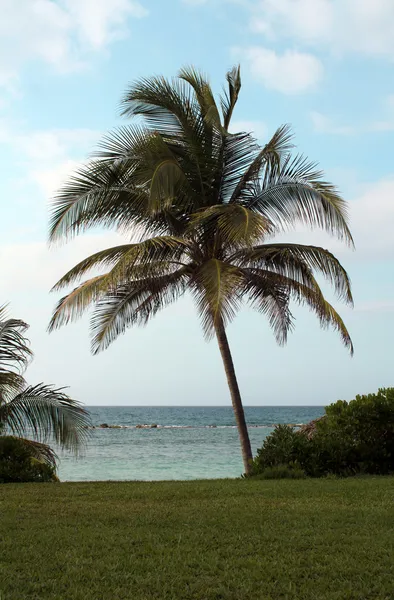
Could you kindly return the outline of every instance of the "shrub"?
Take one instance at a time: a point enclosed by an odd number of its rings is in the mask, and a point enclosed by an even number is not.
[[[272,434],[265,439],[252,464],[251,475],[262,475],[269,469],[283,465],[290,469],[297,465],[307,476],[318,477],[332,475],[348,476],[359,473],[378,474],[394,474],[394,388],[379,389],[376,394],[358,396],[351,402],[339,401],[327,407],[325,417],[316,423],[312,434],[307,435],[301,431],[295,431],[292,427],[281,425],[277,427]]]
[[[306,436],[301,436],[291,427],[287,425],[278,425],[270,435],[264,440],[262,448],[257,451],[257,455],[253,461],[250,475],[253,476],[264,473],[269,470],[285,466],[290,469],[299,469],[304,472],[306,471],[305,467],[310,463],[310,448]]]
[[[352,466],[360,472],[375,474],[385,474],[394,473],[394,388],[378,389],[377,394],[359,395],[352,402],[339,401],[326,408],[327,417],[323,422],[319,423],[318,430],[321,435],[334,430],[340,432],[341,438],[349,449],[349,458],[352,462]]]
[[[55,468],[42,461],[35,458],[28,444],[25,440],[9,436],[0,436],[0,483],[25,482],[45,482],[58,481],[55,470]]]

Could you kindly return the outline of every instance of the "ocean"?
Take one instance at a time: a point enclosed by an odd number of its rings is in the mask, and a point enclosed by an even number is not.
[[[213,478],[240,477],[243,470],[238,434],[233,413],[231,407],[113,407],[88,407],[94,427],[89,443],[82,456],[75,458],[65,453],[60,453],[59,476],[62,481],[125,480],[183,480]],[[258,407],[245,407],[253,453],[261,446],[264,439],[273,429],[274,424],[282,423],[293,424],[303,424],[322,415],[325,407],[274,407],[262,406]],[[101,424],[115,425],[121,428],[96,428]],[[139,428],[135,426],[156,424],[156,428]]]

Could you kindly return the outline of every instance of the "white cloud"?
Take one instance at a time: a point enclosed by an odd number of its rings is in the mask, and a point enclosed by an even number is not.
[[[13,86],[20,70],[26,64],[41,60],[59,71],[81,68],[91,53],[102,50],[115,39],[125,34],[129,17],[142,18],[147,12],[138,1],[129,0],[17,0],[0,0],[1,19],[0,24],[0,85],[8,89]]]
[[[50,199],[59,190],[67,179],[81,166],[81,162],[69,159],[68,159],[50,168],[41,168],[43,167],[32,168],[29,173],[29,178],[38,185],[45,198]]]
[[[394,131],[394,119],[392,120],[386,120],[376,121],[370,124],[366,129],[367,132],[387,132]]]
[[[281,55],[272,50],[258,46],[246,48],[241,52],[248,62],[251,72],[255,79],[262,82],[267,88],[279,91],[288,94],[296,94],[308,91],[314,88],[322,76],[323,68],[319,60],[311,54],[303,53],[297,51],[289,50],[285,52]]]
[[[0,143],[6,146],[8,152],[13,150],[22,164],[28,180],[37,184],[47,199],[57,190],[71,173],[75,171],[100,137],[100,133],[96,131],[87,129],[63,129],[41,130],[26,132],[18,132],[18,126],[0,122]]]
[[[254,6],[251,28],[264,34],[267,38],[272,39],[286,37],[310,46],[319,47],[328,47],[334,54],[351,53],[359,53],[370,56],[394,58],[394,2],[390,0],[259,0]]]
[[[261,0],[257,5],[256,14],[251,22],[251,26],[254,31],[263,33],[271,38],[277,38],[277,24],[280,20],[282,26],[281,35],[293,35],[307,41],[312,41],[326,36],[327,32],[327,28],[331,27],[332,14],[330,0]]]
[[[267,129],[266,124],[260,121],[239,120],[235,120],[231,122],[230,131],[232,133],[244,132],[251,133],[255,137],[259,139],[265,138],[267,134]]]
[[[316,133],[335,135],[345,135],[345,136],[364,133],[373,133],[394,131],[394,117],[383,120],[368,122],[352,126],[348,125],[337,124],[335,120],[330,117],[315,111],[311,113],[311,117],[313,128]]]
[[[394,131],[394,95],[390,95],[384,99],[383,105],[384,117],[380,120],[369,121],[352,125],[337,124],[335,119],[316,111],[311,113],[312,124],[315,132],[317,133],[337,135],[348,135],[364,133],[368,133]]]
[[[360,197],[351,203],[351,223],[355,238],[356,246],[363,258],[369,257],[394,258],[394,238],[393,234],[394,212],[394,179],[385,179],[368,186]]]
[[[0,282],[0,298],[9,298],[18,293],[29,291],[29,293],[38,292],[48,292],[61,276],[81,260],[100,250],[126,242],[122,237],[114,233],[107,233],[98,235],[87,235],[78,238],[71,243],[61,248],[49,248],[45,242],[0,245],[0,263],[2,267],[2,274]]]
[[[382,313],[390,312],[394,312],[394,301],[382,300],[377,300],[375,301],[363,302],[359,304],[356,304],[355,309],[356,312],[384,312]]]
[[[139,2],[128,0],[84,0],[63,0],[65,10],[69,12],[79,36],[83,40],[94,49],[99,49],[125,33],[126,23],[128,17],[140,18],[147,15],[147,11]]]
[[[315,111],[311,113],[311,118],[313,126],[315,132],[320,133],[326,134],[341,135],[350,135],[356,132],[353,127],[345,125],[337,125],[331,118],[326,116],[319,112]]]
[[[96,131],[87,129],[54,129],[52,130],[44,130],[34,131],[27,133],[10,135],[6,134],[9,143],[20,152],[23,152],[27,157],[33,161],[47,162],[62,159],[75,151],[80,152],[81,148],[90,148],[98,139],[100,134]]]

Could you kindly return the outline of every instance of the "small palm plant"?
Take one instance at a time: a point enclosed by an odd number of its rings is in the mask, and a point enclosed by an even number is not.
[[[19,437],[33,458],[44,462],[52,467],[56,466],[56,452],[46,443],[52,440],[65,449],[76,451],[83,445],[88,436],[89,416],[79,403],[69,397],[61,390],[49,385],[39,384],[31,387],[27,384],[22,374],[33,355],[25,335],[28,325],[20,320],[9,318],[5,306],[0,306],[0,436],[11,435]],[[30,435],[33,439],[25,438]]]
[[[221,97],[219,110],[208,80],[193,68],[183,69],[177,78],[170,81],[162,77],[142,79],[130,87],[123,99],[123,115],[140,119],[140,124],[120,128],[105,137],[98,152],[60,191],[53,204],[50,228],[50,241],[69,238],[95,226],[119,229],[131,239],[137,235],[137,241],[101,251],[83,260],[61,278],[53,289],[59,290],[76,282],[93,268],[104,268],[107,272],[89,278],[60,300],[50,323],[51,331],[77,318],[90,306],[94,306],[92,321],[92,349],[95,354],[104,349],[130,326],[145,324],[160,310],[188,292],[193,295],[206,337],[216,336],[222,356],[240,436],[245,472],[249,471],[252,454],[242,403],[225,329],[243,302],[248,302],[268,319],[280,344],[284,344],[293,324],[290,301],[304,304],[317,314],[322,326],[332,326],[339,332],[345,345],[352,351],[350,336],[340,316],[324,297],[314,275],[322,274],[334,287],[339,297],[347,303],[352,302],[349,278],[338,260],[326,249],[315,246],[272,242],[271,238],[298,223],[324,229],[351,245],[352,239],[347,222],[346,205],[334,186],[324,181],[319,170],[302,156],[293,155],[289,126],[281,126],[265,146],[260,147],[248,132],[230,133],[231,120],[241,87],[240,68],[236,67],[227,74],[227,89]]]

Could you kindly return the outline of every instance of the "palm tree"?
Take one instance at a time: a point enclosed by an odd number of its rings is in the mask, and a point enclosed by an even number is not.
[[[89,416],[79,403],[67,396],[62,390],[49,385],[39,384],[31,387],[27,384],[22,374],[33,355],[29,347],[28,341],[24,335],[28,327],[23,321],[7,317],[6,306],[0,306],[0,435],[10,434],[21,438],[32,456],[49,464],[54,467],[56,463],[56,454],[46,442],[51,439],[65,449],[77,451],[86,440],[88,434]],[[33,434],[34,439],[27,439],[23,436]]]
[[[53,288],[59,290],[74,283],[94,267],[106,270],[83,282],[59,301],[49,326],[53,330],[79,317],[89,306],[95,305],[91,323],[93,354],[103,350],[130,326],[146,324],[158,311],[188,292],[193,295],[206,337],[216,336],[225,368],[241,442],[244,466],[247,473],[252,454],[242,403],[225,328],[245,300],[267,317],[279,343],[284,344],[293,324],[289,301],[305,304],[316,313],[322,326],[333,326],[340,334],[345,345],[352,351],[352,342],[341,317],[325,299],[314,275],[315,271],[332,283],[339,297],[347,303],[352,302],[349,278],[340,263],[328,250],[314,246],[270,242],[273,236],[299,223],[324,229],[352,246],[353,242],[347,223],[346,205],[334,186],[324,181],[320,171],[302,156],[291,156],[291,133],[288,126],[281,126],[264,147],[259,147],[250,133],[230,133],[230,123],[241,87],[240,70],[237,66],[227,74],[227,89],[220,99],[221,115],[208,80],[193,68],[184,69],[171,81],[161,77],[142,79],[131,86],[122,100],[123,115],[138,118],[139,124],[120,128],[106,136],[90,162],[76,173],[57,195],[51,212],[50,241],[69,239],[91,227],[115,228],[134,238],[134,242],[104,250],[86,258],[62,277]]]

